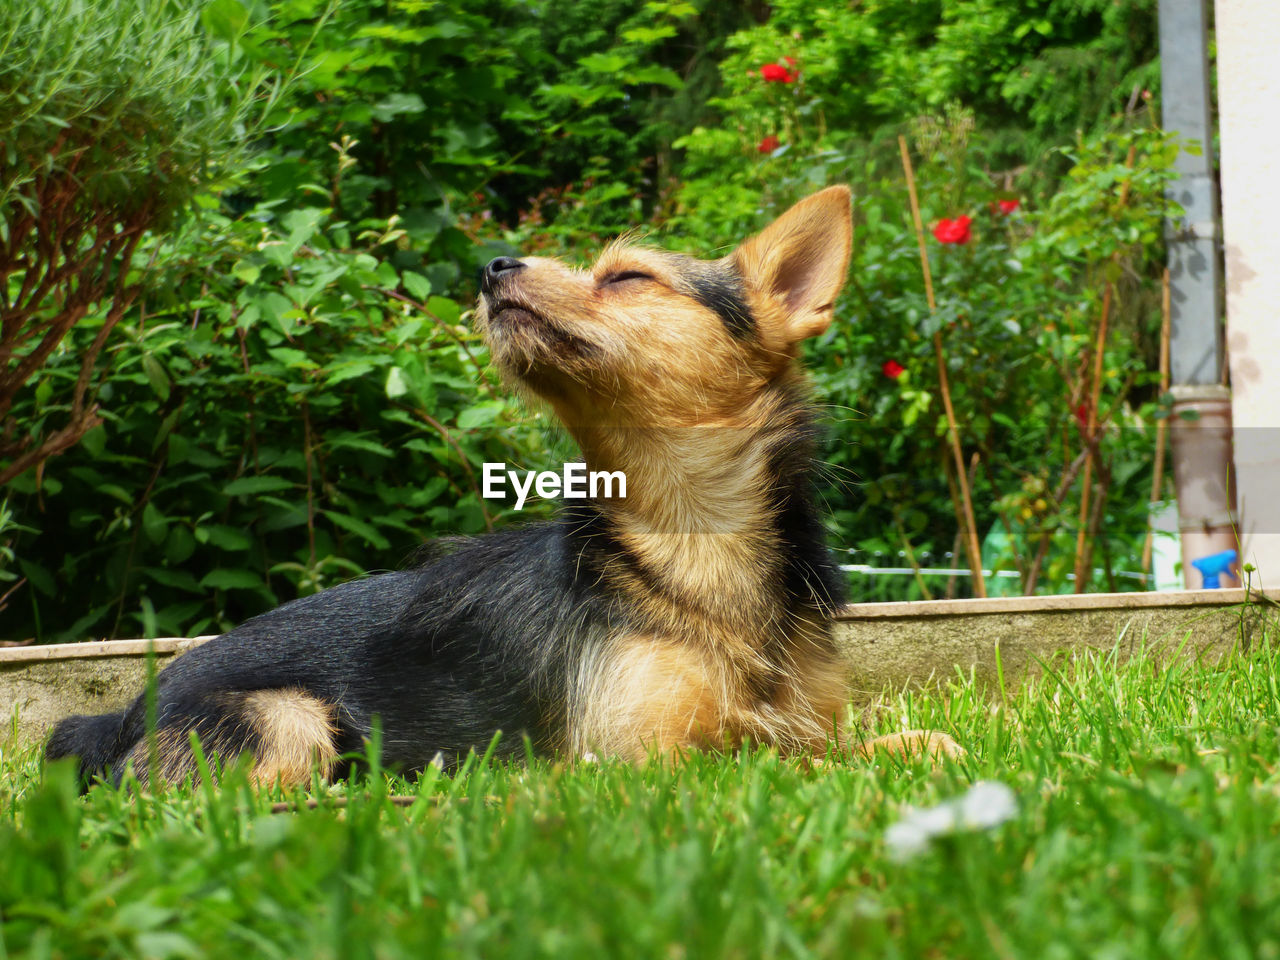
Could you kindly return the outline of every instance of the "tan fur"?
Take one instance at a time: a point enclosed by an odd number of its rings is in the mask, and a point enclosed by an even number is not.
[[[255,759],[250,775],[256,782],[269,784],[279,781],[286,785],[309,784],[313,766],[318,765],[321,776],[328,776],[337,756],[336,737],[337,732],[331,706],[299,689],[255,691],[246,695],[244,709],[245,717],[259,733],[263,745]]]
[[[313,765],[318,767],[321,776],[328,776],[337,757],[336,734],[332,706],[298,689],[281,689],[222,694],[228,714],[214,729],[200,732],[201,750],[212,765],[216,758],[227,764],[236,760],[244,739],[243,728],[247,726],[261,745],[248,776],[259,784],[305,785],[310,783]],[[163,727],[156,731],[154,771],[159,782],[178,783],[189,776],[198,781],[199,775],[189,740],[189,728]],[[149,784],[152,772],[150,742],[145,738],[136,744],[127,759],[140,783]]]
[[[883,736],[870,741],[859,742],[856,746],[858,753],[866,759],[874,759],[877,752],[881,752],[902,757],[921,755],[937,760],[946,757],[956,758],[964,755],[965,751],[948,735],[935,731],[912,730],[901,733]]]
[[[549,403],[580,445],[590,470],[625,472],[628,497],[595,503],[627,555],[601,573],[607,588],[641,625],[630,632],[583,645],[565,696],[568,721],[563,745],[577,755],[593,753],[639,759],[650,753],[764,742],[789,753],[822,756],[833,742],[870,760],[878,751],[954,756],[960,749],[945,735],[915,730],[864,743],[847,735],[847,682],[818,599],[787,597],[782,576],[785,556],[776,531],[773,453],[805,426],[794,398],[805,382],[796,360],[801,342],[826,330],[847,270],[852,241],[849,190],[834,186],[799,203],[724,259],[711,265],[623,242],[608,246],[590,270],[576,270],[546,258],[525,258],[482,304],[476,318],[502,371],[533,396]],[[298,689],[228,693],[219,727],[201,731],[205,754],[224,758],[246,742],[257,744],[251,776],[260,783],[306,784],[314,768],[328,776],[338,754],[334,707]],[[196,772],[185,729],[165,728],[157,733],[155,773],[172,782]],[[749,337],[716,312],[729,309],[707,293],[707,282],[727,278],[741,286],[754,321]],[[143,741],[130,754],[137,775],[149,776],[149,747]]]
[[[725,703],[724,678],[716,675],[715,665],[694,648],[664,639],[635,636],[618,640],[592,672],[582,678],[580,699],[572,724],[569,748],[576,755],[591,753],[641,759],[651,750],[662,752],[697,743],[709,743],[724,735],[726,726],[721,707]]]
[[[569,697],[568,746],[574,751],[637,757],[649,750],[758,741],[790,751],[821,754],[845,719],[847,692],[844,671],[818,612],[790,607],[779,579],[782,555],[770,517],[770,449],[797,427],[785,395],[805,382],[796,361],[801,341],[827,329],[848,267],[852,240],[849,190],[834,186],[800,202],[712,268],[740,278],[756,325],[751,337],[738,337],[696,295],[709,266],[623,241],[610,245],[589,270],[575,270],[553,259],[528,258],[481,307],[476,318],[501,369],[523,389],[549,403],[580,445],[590,469],[625,472],[628,497],[596,503],[616,536],[641,563],[642,573],[622,560],[603,577],[644,618],[645,633],[621,638],[585,654]]]
[[[775,332],[779,349],[789,351],[802,340],[823,333],[833,320],[834,301],[845,280],[852,247],[851,203],[848,188],[833,187],[806,198],[756,236],[744,242],[733,255],[743,275],[751,279],[757,295],[756,308],[769,314],[763,325]]]

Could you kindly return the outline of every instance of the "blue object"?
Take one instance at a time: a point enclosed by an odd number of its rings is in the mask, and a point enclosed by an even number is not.
[[[1192,565],[1203,575],[1203,588],[1208,589],[1220,588],[1220,576],[1225,573],[1230,576],[1230,569],[1237,559],[1237,550],[1229,549],[1191,561]]]

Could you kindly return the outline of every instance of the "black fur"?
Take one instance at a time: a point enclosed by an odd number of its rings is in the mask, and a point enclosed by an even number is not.
[[[774,516],[784,549],[785,594],[794,602],[806,602],[830,618],[847,602],[847,584],[827,546],[821,511],[815,502],[816,491],[812,479],[815,455],[819,437],[819,426],[798,385],[784,393],[784,404],[790,415],[780,419],[770,446],[770,473],[777,478],[774,487]]]
[[[691,295],[701,304],[717,314],[731,334],[740,339],[745,339],[753,335],[755,328],[755,320],[748,304],[744,285],[733,269],[723,262],[708,264],[693,260],[698,269],[687,275]]]
[[[500,745],[505,752],[519,751],[523,732],[541,749],[550,749],[562,724],[564,671],[572,643],[591,642],[616,616],[588,578],[577,576],[581,552],[592,547],[568,520],[480,537],[421,567],[350,582],[281,606],[176,659],[157,676],[157,725],[210,730],[226,714],[222,693],[296,687],[339,707],[339,750],[359,751],[380,717],[383,761],[406,770],[420,769],[439,752],[447,762],[488,743],[497,729],[507,733]],[[145,733],[146,699],[142,695],[121,715],[67,718],[57,726],[46,749],[48,759],[77,754],[86,777],[118,767]]]

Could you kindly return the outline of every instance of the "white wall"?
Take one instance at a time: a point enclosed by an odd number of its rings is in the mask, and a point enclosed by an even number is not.
[[[1280,0],[1216,0],[1217,63],[1222,185],[1221,196],[1226,260],[1227,336],[1231,377],[1237,496],[1245,561],[1257,565],[1263,586],[1280,587]]]

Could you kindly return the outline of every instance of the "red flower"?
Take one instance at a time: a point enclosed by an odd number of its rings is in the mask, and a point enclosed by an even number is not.
[[[882,373],[887,377],[894,380],[899,379],[907,369],[895,360],[888,360],[882,366]]]
[[[780,146],[780,142],[777,136],[773,135],[768,135],[758,144],[758,152],[765,154],[770,153],[775,150]]]
[[[1082,401],[1073,412],[1076,419],[1079,425],[1082,430],[1087,429],[1089,416],[1089,409],[1087,404]]]
[[[1018,209],[1020,202],[1018,199],[1002,199],[998,201],[998,207],[1001,213],[1007,215]]]
[[[784,56],[783,60],[784,59],[789,67],[796,67],[796,60],[789,56]]]
[[[778,63],[770,63],[762,66],[759,71],[761,76],[767,82],[773,82],[790,83],[794,82],[796,78],[796,74],[783,65]]]
[[[933,234],[938,241],[945,244],[965,244],[971,240],[971,228],[972,218],[962,215],[953,220],[941,219],[933,229]]]

